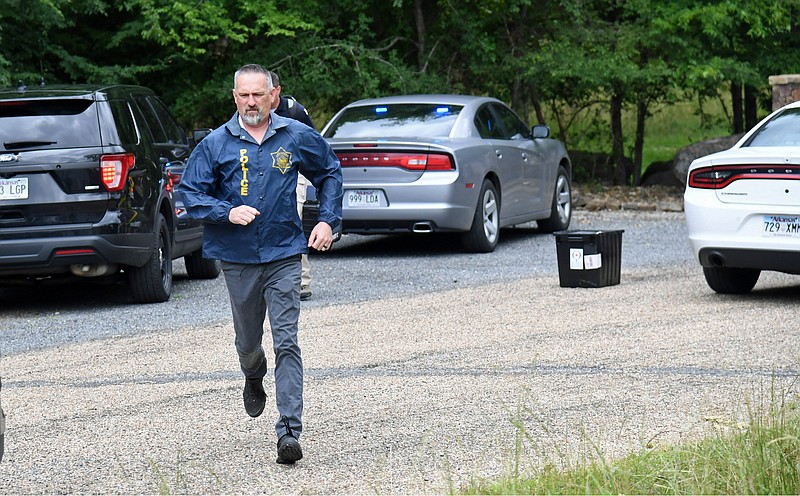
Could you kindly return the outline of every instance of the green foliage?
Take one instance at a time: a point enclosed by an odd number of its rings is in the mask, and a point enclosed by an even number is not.
[[[122,6],[126,11],[139,13],[142,22],[136,24],[141,28],[140,34],[144,39],[152,40],[165,47],[175,47],[185,54],[191,56],[203,56],[213,49],[216,43],[223,39],[235,44],[244,45],[252,38],[276,36],[293,36],[297,30],[316,29],[314,24],[303,20],[301,14],[288,9],[274,0],[256,2],[244,0],[206,0],[202,2],[171,0],[130,0]]]
[[[635,138],[648,135],[643,127],[619,126],[612,136],[609,103],[615,97],[629,116],[642,111],[649,122],[655,109],[671,102],[714,97],[731,82],[754,87],[766,94],[768,75],[800,71],[798,27],[800,0],[677,0],[669,2],[654,0],[429,0],[357,1],[275,0],[5,0],[0,3],[0,85],[14,85],[18,79],[28,83],[116,82],[137,83],[153,87],[175,110],[186,127],[216,126],[231,116],[230,79],[237,66],[255,61],[280,72],[285,91],[306,104],[319,128],[345,103],[361,98],[400,93],[460,93],[493,95],[507,102],[527,121],[548,123],[569,146],[588,147],[590,151],[622,150],[636,156]]]
[[[681,445],[660,448],[646,447],[639,452],[615,461],[603,459],[602,454],[595,452],[589,458],[595,460],[585,464],[566,461],[559,470],[553,460],[549,462],[531,478],[522,476],[517,472],[499,480],[479,483],[464,490],[465,494],[740,494],[800,494],[800,414],[795,400],[784,404],[782,398],[773,398],[777,402],[768,406],[765,412],[751,407],[749,423],[741,425],[735,422],[709,419],[709,431],[706,439]]]

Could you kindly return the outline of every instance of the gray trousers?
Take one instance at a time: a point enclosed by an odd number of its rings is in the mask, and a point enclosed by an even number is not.
[[[265,317],[269,317],[275,360],[275,396],[279,417],[275,427],[278,438],[287,432],[281,417],[286,417],[294,436],[299,438],[302,428],[303,392],[303,367],[300,348],[298,342],[298,324],[300,308],[300,284],[301,262],[298,256],[263,264],[240,264],[222,261],[222,268],[231,303],[235,335],[235,344],[242,372],[246,378],[263,378],[268,370],[266,356],[262,345]]]

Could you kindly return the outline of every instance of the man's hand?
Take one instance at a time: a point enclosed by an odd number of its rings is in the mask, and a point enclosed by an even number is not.
[[[251,223],[260,213],[257,209],[246,205],[241,205],[231,209],[229,213],[229,220],[231,223],[245,226]]]
[[[309,237],[308,246],[320,251],[325,251],[329,249],[333,241],[332,230],[330,225],[325,222],[319,222],[312,230]]]

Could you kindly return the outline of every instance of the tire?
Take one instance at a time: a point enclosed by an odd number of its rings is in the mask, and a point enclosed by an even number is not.
[[[494,251],[499,239],[500,231],[499,219],[500,207],[500,201],[494,184],[489,180],[485,178],[481,188],[478,201],[470,230],[462,234],[462,244],[466,251],[477,253],[488,253]]]
[[[557,231],[566,230],[569,226],[571,219],[572,208],[571,197],[571,186],[568,173],[563,166],[559,166],[557,172],[554,194],[551,209],[551,213],[549,218],[537,222],[539,232],[550,233]]]
[[[221,273],[221,265],[219,261],[214,259],[207,259],[202,257],[202,249],[201,249],[184,256],[184,258],[187,274],[190,279],[214,279]]]
[[[744,294],[750,292],[758,281],[761,271],[757,269],[733,268],[725,267],[703,267],[704,276],[710,288],[718,293],[727,294]]]
[[[156,219],[155,234],[150,259],[143,267],[133,267],[129,269],[128,281],[133,300],[138,303],[154,303],[167,301],[171,297],[172,283],[172,262],[169,230],[163,215],[159,214]]]

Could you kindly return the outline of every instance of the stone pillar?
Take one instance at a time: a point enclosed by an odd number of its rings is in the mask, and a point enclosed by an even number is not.
[[[772,87],[772,109],[773,111],[789,103],[800,101],[800,74],[791,74],[789,75],[780,75],[770,76],[767,80]]]

